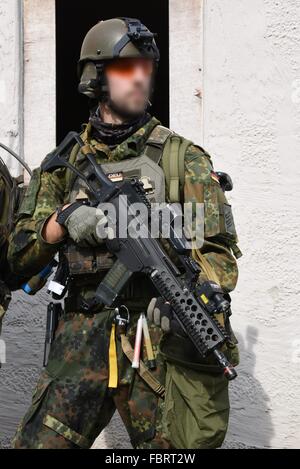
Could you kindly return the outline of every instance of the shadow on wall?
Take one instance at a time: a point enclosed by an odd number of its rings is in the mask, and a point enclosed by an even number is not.
[[[255,348],[258,337],[258,329],[249,326],[246,331],[245,341],[242,336],[238,336],[241,359],[241,364],[238,369],[239,374],[238,377],[231,387],[231,417],[229,429],[224,448],[271,448],[271,443],[274,432],[274,428],[272,423],[270,399],[260,382],[255,375],[255,367],[256,363]]]

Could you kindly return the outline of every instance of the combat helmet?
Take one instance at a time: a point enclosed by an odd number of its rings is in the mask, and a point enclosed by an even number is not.
[[[160,53],[155,40],[156,34],[152,33],[140,20],[131,18],[122,17],[101,21],[97,24],[87,33],[82,46],[80,58],[78,65],[78,73],[80,81],[79,88],[79,92],[92,99],[101,99],[108,91],[104,70],[105,64],[109,61],[119,58],[148,58],[153,59],[157,69],[160,58]]]

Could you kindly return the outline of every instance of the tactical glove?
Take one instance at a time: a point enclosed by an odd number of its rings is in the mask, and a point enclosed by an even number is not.
[[[149,323],[152,323],[161,328],[165,334],[174,333],[186,337],[185,333],[176,319],[173,313],[171,305],[162,298],[153,298],[150,303],[147,310],[147,316]]]
[[[107,218],[101,209],[84,205],[74,206],[76,205],[72,205],[64,210],[58,217],[57,222],[63,225],[67,230],[71,239],[77,244],[83,247],[96,247],[101,245],[108,238],[105,238],[105,227],[107,223]],[[67,215],[67,218],[63,218]]]

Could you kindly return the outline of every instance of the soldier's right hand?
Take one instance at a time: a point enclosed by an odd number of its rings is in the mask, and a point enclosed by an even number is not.
[[[92,207],[85,205],[81,205],[71,212],[69,216],[65,220],[63,224],[67,230],[70,238],[77,244],[84,247],[96,247],[102,244],[106,240],[105,235],[106,231],[105,227],[107,224],[107,219],[103,211],[99,208]]]

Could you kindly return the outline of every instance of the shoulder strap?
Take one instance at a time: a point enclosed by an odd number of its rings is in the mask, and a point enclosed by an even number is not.
[[[145,152],[147,156],[158,164],[161,164],[165,174],[170,203],[176,203],[183,200],[183,193],[185,181],[185,156],[187,149],[194,143],[180,136],[164,126],[158,125],[153,130],[147,142]]]
[[[74,181],[75,175],[69,168],[67,168],[66,173],[66,177],[65,194],[67,194],[70,192],[72,185]],[[73,148],[70,155],[69,161],[73,166],[77,158],[77,156],[80,150],[79,144],[76,144]]]
[[[169,201],[172,203],[177,203],[183,200],[183,193],[185,181],[185,156],[187,149],[192,143],[192,142],[176,134],[172,134],[165,146],[162,158],[162,165],[165,173],[167,185],[169,193]]]
[[[65,194],[69,194],[70,192],[76,176],[70,169],[66,169],[66,177]],[[73,165],[75,164],[78,154],[80,150],[79,144],[76,144],[73,148],[70,154],[69,162]],[[80,135],[83,141],[85,142],[87,141],[89,129],[89,124],[85,129]]]
[[[151,160],[158,164],[160,164],[163,154],[163,150],[168,139],[173,133],[170,129],[167,128],[160,125],[157,125],[153,130],[148,139],[146,144],[145,153]]]
[[[193,142],[188,140],[184,138],[181,138],[181,143],[179,149],[179,166],[178,164],[179,170],[179,174],[181,190],[183,191],[185,183],[185,156],[188,148],[193,145]]]

